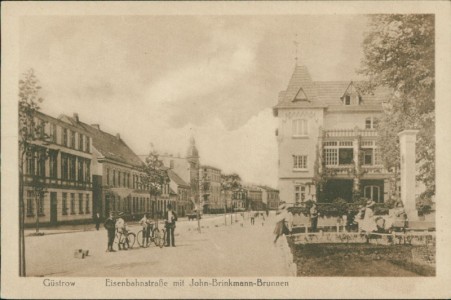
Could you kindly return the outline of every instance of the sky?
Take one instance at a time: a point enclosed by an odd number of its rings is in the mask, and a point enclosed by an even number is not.
[[[277,187],[277,169],[278,153],[275,132],[277,120],[272,114],[272,107],[276,104],[279,91],[286,89],[295,65],[296,55],[299,63],[307,66],[314,81],[362,79],[355,73],[362,57],[361,45],[367,21],[364,15],[308,15],[270,16],[36,16],[22,19],[20,27],[20,66],[22,73],[33,67],[41,84],[44,101],[41,106],[43,112],[56,117],[62,114],[71,115],[76,112],[82,121],[89,124],[100,124],[101,129],[112,134],[120,133],[121,137],[138,155],[148,154],[151,144],[161,153],[186,155],[190,137],[194,135],[202,163],[219,167],[225,172],[238,172],[244,181]],[[294,41],[298,42],[297,53]]]

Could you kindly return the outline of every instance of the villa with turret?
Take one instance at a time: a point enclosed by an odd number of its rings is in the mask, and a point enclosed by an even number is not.
[[[379,87],[371,94],[364,94],[359,86],[361,82],[345,81],[313,81],[306,66],[296,66],[286,90],[280,92],[278,102],[273,108],[274,116],[278,118],[278,127],[276,131],[279,152],[278,169],[278,181],[280,193],[280,200],[290,203],[299,203],[309,200],[329,202],[337,198],[342,198],[350,202],[356,194],[379,203],[386,201],[392,192],[394,176],[382,166],[381,155],[376,145],[377,133],[375,127],[383,110],[383,104],[391,95],[391,90]]]

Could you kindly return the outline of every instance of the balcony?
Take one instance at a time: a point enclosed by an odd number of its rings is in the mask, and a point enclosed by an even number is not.
[[[354,176],[354,168],[355,168],[354,164],[345,164],[343,165],[327,165],[325,166],[328,177],[350,178]],[[360,165],[362,178],[368,177],[379,176],[384,175],[384,176],[390,173],[385,169],[383,165]]]
[[[324,130],[323,133],[323,137],[326,138],[346,138],[359,136],[366,137],[377,137],[377,130],[373,129],[360,129],[356,128],[354,129],[338,129]]]

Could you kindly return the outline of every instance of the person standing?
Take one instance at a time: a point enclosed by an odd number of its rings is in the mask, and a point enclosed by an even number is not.
[[[115,224],[116,230],[117,231],[119,235],[118,242],[118,249],[121,250],[127,250],[128,246],[127,233],[126,224],[123,218],[124,214],[123,212],[120,212]],[[125,244],[127,244],[127,247],[125,247]]]
[[[105,220],[104,225],[105,229],[106,228],[108,236],[108,246],[106,252],[116,252],[113,248],[113,244],[115,236],[115,224],[116,222],[113,216],[113,212],[109,212],[109,217]]]
[[[100,214],[97,212],[94,216],[94,220],[97,232],[98,230],[99,232],[100,222]]]
[[[274,242],[275,245],[277,241],[280,236],[284,234],[286,235],[290,233],[292,229],[292,223],[293,215],[288,210],[287,204],[284,204],[280,205],[279,210],[276,214],[276,225],[274,230],[274,234],[276,235]]]
[[[142,241],[143,248],[145,244],[146,246],[149,244],[149,240],[151,229],[151,222],[146,213],[143,217],[140,221],[140,226],[141,224],[143,232]]]
[[[316,232],[317,228],[318,218],[318,212],[316,203],[313,203],[310,209],[310,214],[311,226],[311,230],[312,232]]]
[[[173,205],[169,204],[167,206],[167,210],[164,215],[166,232],[166,245],[164,246],[168,247],[170,246],[175,247],[174,231],[176,226],[177,217],[176,213],[172,210],[172,206]]]

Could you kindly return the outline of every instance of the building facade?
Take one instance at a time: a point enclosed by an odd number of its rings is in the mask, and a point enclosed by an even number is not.
[[[92,189],[92,138],[89,132],[66,123],[40,112],[35,112],[35,122],[41,130],[42,142],[35,142],[34,149],[27,155],[23,170],[24,180],[25,224],[35,223],[38,216],[39,222],[55,225],[65,223],[85,222],[92,219],[93,214]]]
[[[190,199],[191,195],[190,185],[186,182],[172,170],[169,168],[168,173],[170,180],[170,186],[171,190],[175,192],[176,198],[176,203],[174,207],[179,217],[183,217],[187,214],[189,214],[192,212],[194,205]]]
[[[280,200],[290,203],[300,203],[308,200],[331,201],[339,197],[351,202],[355,196],[369,198],[381,203],[388,197],[392,175],[381,164],[381,155],[376,145],[377,133],[375,127],[383,110],[382,103],[391,97],[390,89],[378,88],[371,94],[363,93],[359,82],[345,81],[324,82],[312,81],[306,66],[296,66],[286,91],[280,92],[278,102],[273,111],[278,120],[278,127],[276,131],[279,153],[279,182]]]
[[[142,179],[146,175],[142,171],[142,162],[139,158],[121,138],[119,134],[113,135],[101,130],[99,124],[89,125],[80,121],[77,114],[72,117],[63,115],[59,118],[65,122],[88,132],[92,137],[92,152],[93,162],[92,167],[94,187],[93,192],[94,210],[104,218],[108,216],[109,212],[125,212],[130,218],[137,218],[147,212],[153,215],[156,211],[156,206],[155,199],[151,199],[149,188]]]
[[[262,189],[256,186],[245,186],[244,188],[246,189],[247,193],[247,198],[248,204],[250,209],[255,210],[264,210],[265,206],[263,202],[263,194]]]
[[[212,210],[224,209],[226,203],[224,202],[227,196],[221,193],[221,170],[215,167],[205,165],[200,166],[200,177],[201,181],[200,186],[200,190],[204,200],[203,207],[205,213]],[[206,186],[202,184],[204,180],[209,183]]]

